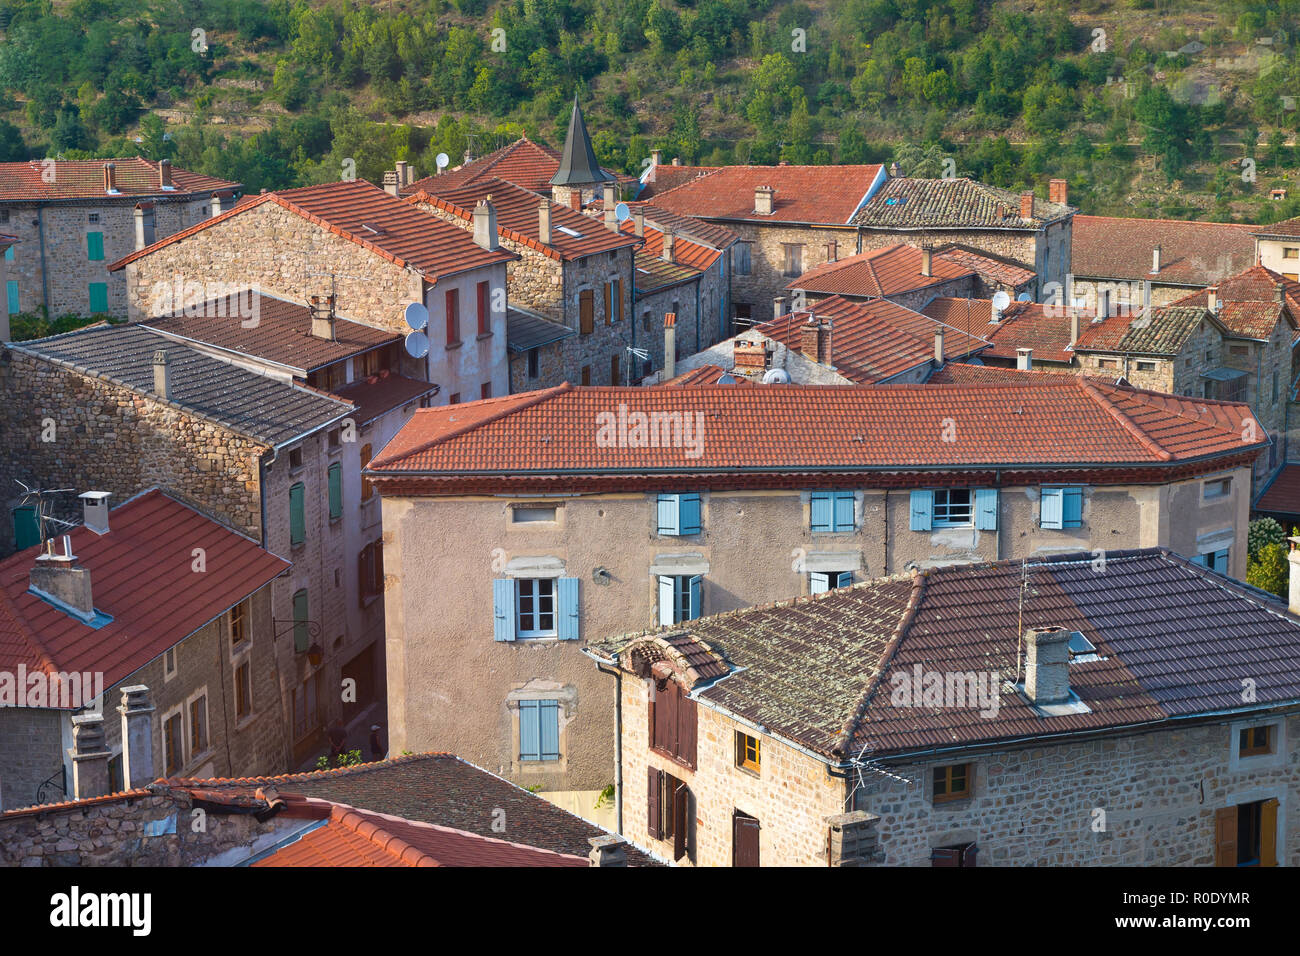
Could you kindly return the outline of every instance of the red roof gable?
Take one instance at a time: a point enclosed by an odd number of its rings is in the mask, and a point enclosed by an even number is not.
[[[160,491],[154,489],[110,510],[110,531],[102,536],[80,525],[69,532],[78,565],[90,571],[94,606],[112,619],[99,628],[92,627],[29,591],[29,573],[41,548],[38,544],[0,562],[0,670],[12,671],[24,663],[30,671],[103,672],[105,689],[124,679],[263,586],[291,566],[250,539],[206,517]],[[199,574],[192,570],[194,548],[204,549],[206,572]]]
[[[942,282],[975,275],[974,270],[939,255],[932,255],[931,276],[922,275],[923,253],[919,247],[908,244],[896,244],[887,247],[867,251],[811,269],[788,284],[785,288],[829,295],[872,296],[888,296],[925,288]]]
[[[671,212],[708,219],[741,220],[752,222],[791,222],[844,225],[848,223],[881,173],[879,165],[793,166],[731,166],[723,167],[668,191],[656,192],[653,199],[656,205]],[[755,213],[755,188],[762,186],[774,187],[774,211],[770,216]]]
[[[440,194],[450,189],[458,189],[486,178],[498,178],[536,193],[551,193],[551,180],[558,170],[561,156],[559,151],[523,137],[513,143],[450,171],[418,180],[402,190],[404,195],[423,192]],[[622,184],[635,183],[635,178],[611,172]]]
[[[1264,341],[1270,338],[1279,320],[1284,318],[1296,330],[1300,316],[1300,284],[1261,265],[1255,265],[1236,274],[1219,280],[1216,287],[1219,307],[1215,315],[1233,334]],[[1184,297],[1173,304],[1208,308],[1208,289],[1203,289]]]
[[[171,175],[174,190],[164,190],[160,184],[159,163],[140,157],[107,160],[59,160],[51,167],[44,161],[0,163],[0,202],[10,201],[25,202],[60,200],[103,200],[115,197],[182,197],[219,192],[226,193],[242,189],[242,184],[204,175],[173,167]],[[106,193],[104,165],[113,162],[117,193]]]

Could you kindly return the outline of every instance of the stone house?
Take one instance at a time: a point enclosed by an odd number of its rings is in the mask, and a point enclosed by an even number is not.
[[[67,313],[126,315],[128,311],[126,283],[108,268],[110,263],[153,242],[200,223],[233,204],[243,185],[173,168],[168,160],[156,162],[137,157],[123,159],[72,161],[58,160],[0,163],[0,232],[12,233],[23,243],[7,251],[6,303],[10,314],[47,308],[51,317]]]
[[[0,607],[0,622],[8,638],[0,655],[0,809],[61,801],[76,793],[74,780],[89,785],[80,760],[90,754],[108,790],[124,790],[164,775],[233,776],[264,773],[284,766],[288,737],[276,675],[270,582],[291,567],[247,537],[155,489],[110,509],[107,492],[84,492],[85,521],[63,535],[48,530],[45,546],[34,545],[0,562],[5,597]],[[148,744],[125,761],[126,724]],[[104,711],[122,698],[127,711],[120,717]]]
[[[968,297],[976,294],[975,270],[942,254],[935,255],[933,248],[900,243],[866,251],[813,268],[788,284],[775,304],[776,316],[785,313],[787,300],[797,311],[831,296],[837,296],[854,301],[885,298],[910,310],[921,310],[934,297]]]
[[[579,641],[697,617],[917,567],[1037,556],[1081,549],[1163,546],[1244,576],[1249,464],[1267,441],[1242,442],[1243,405],[1173,399],[1072,377],[1065,381],[991,386],[770,387],[721,385],[665,388],[555,388],[456,409],[422,409],[364,472],[381,493],[385,537],[388,710],[394,750],[447,747],[508,778],[547,791],[596,793],[611,782],[614,711],[602,678],[579,658]],[[809,434],[809,409],[817,411],[813,444],[790,437]]]
[[[0,381],[8,398],[0,425],[12,451],[0,464],[0,487],[18,490],[15,478],[30,486],[102,489],[122,500],[153,486],[229,524],[293,566],[271,584],[276,680],[290,724],[291,745],[283,770],[313,758],[323,745],[325,724],[350,715],[344,703],[344,680],[355,676],[358,690],[365,684],[344,654],[361,652],[360,635],[349,634],[350,580],[365,563],[349,552],[346,522],[330,519],[337,508],[333,467],[346,459],[345,473],[361,467],[359,445],[379,446],[357,422],[365,406],[309,387],[269,377],[136,324],[91,327],[45,339],[9,344],[0,363]],[[30,545],[28,503],[10,497],[15,545]],[[361,524],[378,538],[375,504],[363,503]],[[76,519],[56,494],[51,499],[55,517]],[[355,426],[357,442],[343,442],[342,432]]]
[[[914,571],[810,596],[593,642],[586,647],[620,702],[621,832],[683,866],[1267,866],[1300,864],[1300,819],[1297,814],[1300,717],[1300,609],[1196,565],[1162,548],[1056,555]],[[1257,690],[1243,702],[1242,685],[1248,679]]]
[[[1094,318],[1083,309],[1061,308],[1048,304],[1012,300],[1002,309],[989,298],[934,298],[921,311],[931,318],[963,331],[967,335],[978,336],[992,344],[978,354],[978,361],[985,365],[1006,368],[1041,368],[1066,372],[1073,371],[1078,367],[1073,347],[1081,331]]]
[[[260,194],[215,217],[114,262],[109,268],[126,273],[130,318],[135,321],[251,288],[303,303],[313,295],[333,295],[337,312],[386,331],[408,334],[414,329],[407,321],[407,306],[424,306],[412,362],[403,362],[403,375],[441,385],[438,401],[466,400],[508,392],[506,336],[506,263],[515,258],[510,252],[477,244],[473,237],[366,182],[355,180]]]

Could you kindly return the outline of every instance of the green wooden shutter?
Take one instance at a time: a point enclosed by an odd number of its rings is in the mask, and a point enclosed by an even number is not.
[[[303,483],[297,483],[290,488],[290,523],[291,545],[297,545],[305,542],[305,521],[304,498],[305,491]]]
[[[17,314],[20,310],[19,283],[15,280],[6,280],[7,311],[12,315]]]
[[[14,509],[12,514],[13,518],[15,541],[15,549],[21,550],[40,543],[39,523],[35,506],[21,506]]]
[[[515,580],[507,578],[493,580],[494,641],[514,641],[516,634],[516,601]]]
[[[309,618],[308,591],[304,589],[295,593],[293,597],[294,641],[295,652],[304,652],[308,650],[309,644],[309,633],[308,622]]]
[[[90,313],[104,313],[108,311],[107,288],[107,284],[100,282],[93,282],[88,285],[89,305]]]
[[[100,261],[105,258],[104,249],[103,232],[87,232],[87,242],[88,260],[93,261]]]
[[[342,484],[341,463],[334,463],[329,466],[328,471],[329,507],[329,515],[331,519],[341,518],[343,508],[342,493]]]

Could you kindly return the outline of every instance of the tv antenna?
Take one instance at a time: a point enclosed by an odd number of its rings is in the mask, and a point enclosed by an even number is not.
[[[650,354],[647,350],[637,348],[630,346],[626,346],[625,351],[635,358],[640,359],[643,363],[651,360]],[[627,386],[631,387],[631,378],[632,364],[629,360],[626,364],[625,375],[625,382]]]
[[[336,279],[340,277],[352,279],[360,281],[367,281],[367,277],[363,277],[354,275],[330,272],[310,272],[306,274],[311,277],[329,277],[331,281],[330,296],[336,296]]]
[[[51,512],[54,501],[45,496],[73,492],[75,488],[49,489],[34,488],[15,478],[16,483],[22,488],[21,500],[23,504],[35,502],[39,543],[44,543],[53,537],[47,533],[47,523],[69,529],[76,527],[77,523],[54,517]]]

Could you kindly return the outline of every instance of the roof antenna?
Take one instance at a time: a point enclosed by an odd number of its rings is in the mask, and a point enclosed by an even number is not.
[[[39,543],[52,542],[52,534],[47,531],[48,525],[57,525],[67,529],[75,528],[77,523],[54,517],[51,513],[53,501],[43,496],[76,491],[74,488],[54,489],[43,489],[30,487],[20,480],[14,480],[23,490],[21,498],[23,505],[34,500],[36,511]]]
[[[1023,624],[1023,614],[1025,594],[1027,587],[1027,559],[1022,557],[1022,580],[1019,597],[1017,635],[1017,658],[1016,685],[1021,684],[1022,648],[1024,631]]]

